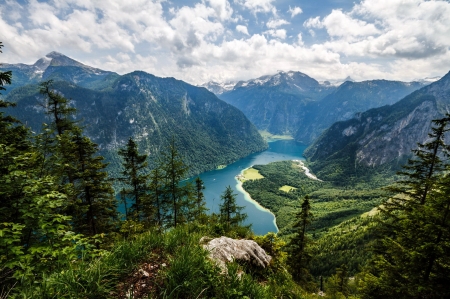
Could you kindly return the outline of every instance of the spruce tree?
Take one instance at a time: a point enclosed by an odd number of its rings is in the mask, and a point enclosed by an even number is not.
[[[309,196],[306,195],[301,205],[301,209],[296,216],[296,220],[293,226],[294,235],[291,239],[288,245],[289,259],[289,264],[294,280],[300,283],[304,283],[310,279],[310,275],[308,271],[308,267],[311,259],[311,254],[308,246],[310,241],[307,236],[306,229],[311,223],[312,219],[311,206],[309,200]]]
[[[236,200],[236,195],[231,188],[229,185],[225,190],[221,196],[222,203],[219,205],[220,211],[220,219],[225,225],[228,232],[232,228],[237,226],[243,222],[247,218],[247,214],[241,212],[245,207],[237,205]]]
[[[161,168],[164,174],[164,202],[168,207],[169,212],[168,215],[172,222],[167,225],[176,227],[177,225],[186,221],[188,217],[187,213],[192,202],[192,186],[190,183],[182,185],[181,181],[187,177],[188,168],[183,161],[176,147],[173,137],[167,149],[162,155],[162,164]]]
[[[97,155],[98,149],[97,145],[91,141],[88,137],[82,135],[82,131],[78,128],[74,128],[71,132],[70,139],[65,142],[66,147],[71,153],[66,153],[65,157],[71,157],[64,162],[72,165],[73,172],[74,186],[78,204],[75,208],[75,213],[73,217],[74,224],[76,225],[76,231],[91,236],[101,233],[106,233],[112,231],[113,227],[113,220],[117,220],[117,202],[106,171],[105,171],[107,164],[103,162],[104,158]]]
[[[201,177],[197,177],[195,181],[195,192],[194,190],[195,196],[195,200],[194,215],[195,219],[201,222],[204,217],[206,214],[205,213],[208,209],[206,208],[206,204],[204,195],[203,190],[205,190],[205,187],[203,181],[199,178]]]
[[[125,148],[119,149],[118,153],[123,158],[123,168],[121,181],[128,187],[124,189],[127,200],[132,201],[133,203],[130,210],[127,214],[139,222],[142,218],[142,201],[147,192],[147,182],[149,175],[145,171],[147,167],[147,154],[139,154],[138,147],[135,141],[130,137]]]
[[[46,170],[41,175],[50,175],[60,179],[60,190],[66,194],[67,200],[63,213],[72,217],[73,231],[90,236],[111,231],[112,227],[112,220],[116,218],[116,201],[105,169],[107,165],[103,161],[103,157],[98,156],[98,146],[87,137],[83,135],[83,131],[71,117],[77,112],[75,108],[69,106],[69,101],[52,88],[52,80],[41,83],[41,92],[46,98],[47,114],[52,118],[52,124],[44,127],[44,131],[39,138],[43,168]]]
[[[449,147],[445,143],[445,133],[450,130],[450,114],[443,118],[435,121],[427,143],[419,144],[419,148],[414,151],[416,157],[410,160],[401,174],[406,178],[390,189],[395,195],[383,203],[380,209],[382,218],[380,225],[380,234],[382,238],[375,248],[376,255],[370,273],[365,277],[370,281],[363,289],[364,297],[373,298],[380,296],[404,298],[444,298],[450,296],[450,241],[450,228],[449,213],[450,203],[449,176],[450,166],[448,162],[449,154]]]
[[[148,223],[154,223],[158,226],[162,226],[166,217],[167,208],[164,201],[164,189],[163,178],[164,180],[163,172],[160,164],[151,171],[149,179],[150,182],[148,188],[149,193],[143,205],[144,214],[146,218]]]

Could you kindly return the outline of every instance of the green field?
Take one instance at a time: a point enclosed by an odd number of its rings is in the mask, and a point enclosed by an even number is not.
[[[263,139],[267,141],[268,140],[290,140],[295,139],[290,135],[275,135],[270,133],[266,131],[258,131],[263,138]]]
[[[289,192],[298,188],[287,185],[285,185],[281,187],[278,189],[285,192]]]
[[[251,168],[247,168],[249,169],[244,170],[242,178],[244,180],[255,180],[262,179],[265,177],[261,175],[257,169]]]

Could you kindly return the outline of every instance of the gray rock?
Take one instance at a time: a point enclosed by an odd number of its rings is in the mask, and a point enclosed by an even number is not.
[[[210,252],[210,258],[215,261],[222,269],[226,269],[226,262],[241,261],[249,263],[258,267],[265,268],[270,262],[272,258],[254,241],[250,240],[237,240],[222,236],[222,237],[210,240],[210,241],[202,246]]]

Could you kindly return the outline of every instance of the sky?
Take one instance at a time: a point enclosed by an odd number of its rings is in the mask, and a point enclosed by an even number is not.
[[[246,80],[281,71],[300,71],[318,80],[340,81],[348,76],[357,81],[379,79],[410,81],[429,77],[444,76],[450,69],[450,1],[400,0],[319,0],[107,0],[0,0],[0,40],[4,45],[0,59],[2,63],[24,63],[31,64],[51,51],[56,51],[88,65],[122,74],[140,70],[162,77],[173,77],[196,85],[210,81],[220,82]]]

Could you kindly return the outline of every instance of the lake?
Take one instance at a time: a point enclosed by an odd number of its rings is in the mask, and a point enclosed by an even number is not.
[[[240,186],[239,181],[235,178],[244,169],[257,164],[267,164],[271,162],[298,159],[303,159],[302,153],[307,147],[293,140],[280,140],[269,142],[269,147],[267,150],[253,154],[239,160],[223,169],[205,172],[199,175],[203,181],[205,187],[204,194],[206,199],[207,207],[212,212],[219,213],[220,196],[229,185],[237,195],[237,204],[246,208],[242,211],[247,213],[248,217],[245,224],[252,224],[252,228],[255,233],[259,235],[263,235],[269,232],[277,232],[274,215],[260,206],[250,198]]]

